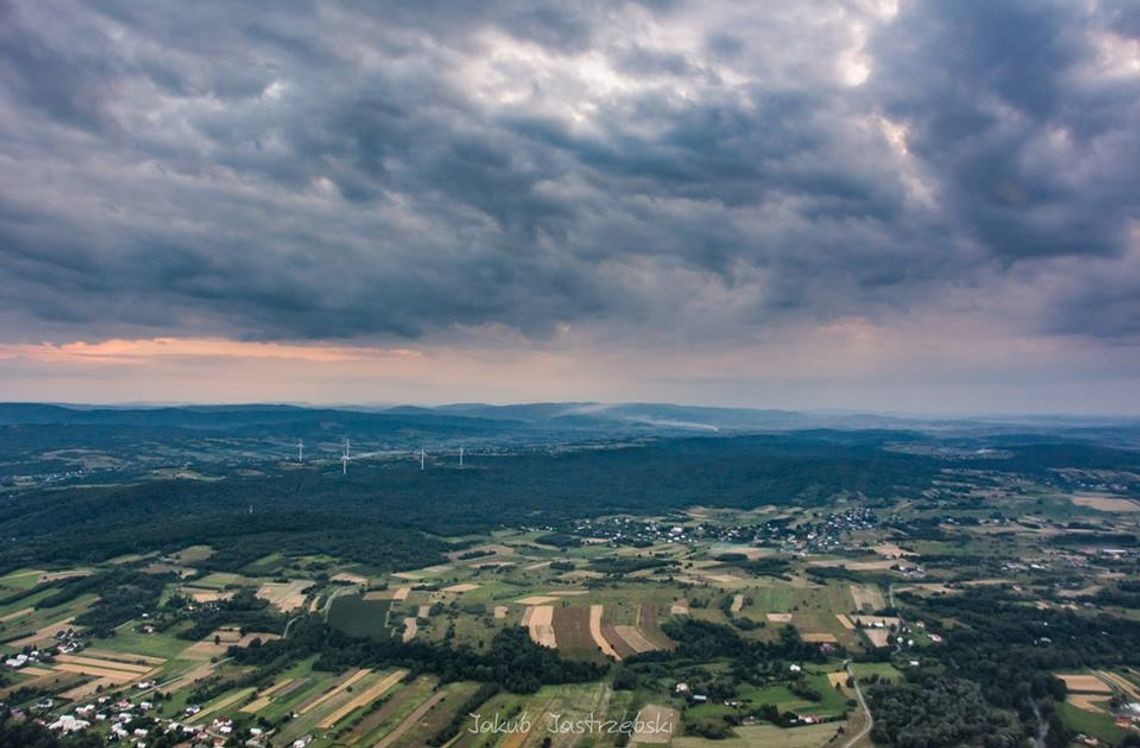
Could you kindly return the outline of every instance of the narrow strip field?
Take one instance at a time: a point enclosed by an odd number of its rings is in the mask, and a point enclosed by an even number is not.
[[[386,748],[394,743],[410,730],[435,706],[446,697],[447,693],[443,691],[439,691],[418,707],[397,727],[391,733],[376,744],[373,748]]]
[[[371,671],[368,669],[358,669],[336,684],[332,688],[299,709],[298,713],[303,715],[323,704],[368,675]]]
[[[642,632],[637,626],[619,625],[614,627],[617,634],[635,653],[641,653],[651,651],[658,649],[653,644]]]
[[[332,727],[355,710],[361,707],[371,703],[382,696],[400,681],[408,674],[408,670],[398,670],[385,677],[363,692],[327,716],[319,722],[318,726],[323,729]]]
[[[607,640],[603,634],[602,627],[602,620],[604,609],[604,605],[591,605],[590,610],[589,628],[592,639],[605,656],[620,660],[620,656],[614,648]]]

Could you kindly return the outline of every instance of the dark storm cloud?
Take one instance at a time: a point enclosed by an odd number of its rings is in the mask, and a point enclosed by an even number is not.
[[[1140,189],[1140,74],[1112,56],[1136,31],[1136,15],[1128,4],[903,3],[897,16],[872,12],[871,3],[770,6],[743,15],[740,5],[400,2],[383,4],[71,3],[61,1],[0,3],[0,158],[0,256],[7,276],[1,313],[9,339],[147,334],[303,339],[429,336],[468,326],[500,326],[541,338],[564,324],[605,326],[619,336],[657,333],[738,339],[767,324],[883,316],[938,303],[943,291],[997,282],[1060,259],[1096,257],[1096,272],[1073,265],[1064,294],[1025,323],[1028,327],[1107,338],[1134,335],[1135,264],[1128,260]],[[1113,293],[1097,295],[1106,277]]]

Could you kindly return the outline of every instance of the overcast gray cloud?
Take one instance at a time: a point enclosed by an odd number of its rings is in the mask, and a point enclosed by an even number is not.
[[[569,325],[615,341],[671,336],[728,345],[778,329],[857,318],[883,323],[910,314],[971,309],[1033,334],[1135,342],[1140,316],[1140,14],[1133,3],[950,2],[602,3],[65,2],[61,0],[0,0],[0,262],[5,276],[0,321],[7,342],[162,336],[220,336],[256,340],[444,340],[461,328],[500,328],[540,342]]]

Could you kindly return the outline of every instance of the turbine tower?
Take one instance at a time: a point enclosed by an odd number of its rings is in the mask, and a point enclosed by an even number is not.
[[[420,466],[422,472],[425,468],[425,450],[421,447],[420,454]]]
[[[298,454],[298,463],[303,463],[303,440],[299,439],[297,444]]]
[[[459,451],[459,466],[461,467],[463,466],[464,454],[464,450],[463,446],[460,446]]]

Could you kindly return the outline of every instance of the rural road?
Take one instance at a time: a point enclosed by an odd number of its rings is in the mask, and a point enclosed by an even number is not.
[[[856,678],[849,661],[845,662],[845,668],[853,681],[855,693],[858,701],[866,717],[866,723],[862,730],[850,738],[843,746],[843,748],[850,748],[868,735],[872,729],[874,724],[873,717],[866,703],[860,687],[858,679]]]

